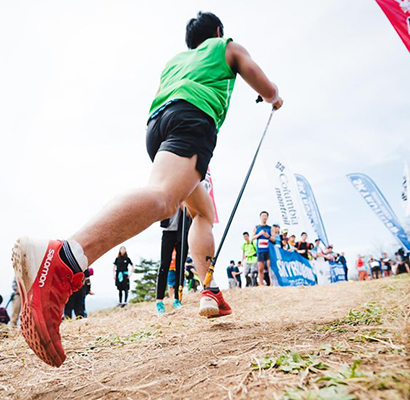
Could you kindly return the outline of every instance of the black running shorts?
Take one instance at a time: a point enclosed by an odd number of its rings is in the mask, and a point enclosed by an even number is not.
[[[197,154],[196,168],[201,175],[201,181],[205,178],[206,172],[214,150],[217,140],[217,133],[215,123],[213,119],[201,110],[188,102],[181,100],[172,103],[156,116],[148,121],[146,140],[147,152],[153,162],[158,151],[167,151],[182,157],[190,158]]]

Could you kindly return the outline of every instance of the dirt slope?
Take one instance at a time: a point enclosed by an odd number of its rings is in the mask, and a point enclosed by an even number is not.
[[[0,333],[0,399],[7,399],[273,399],[340,399],[410,399],[410,343],[409,339],[410,285],[409,277],[366,282],[351,282],[311,288],[254,288],[230,291],[225,296],[234,309],[233,316],[208,321],[197,316],[198,297],[195,293],[185,297],[183,308],[160,319],[154,314],[154,303],[131,305],[124,309],[107,310],[94,313],[86,320],[66,322],[62,324],[63,343],[67,351],[67,360],[60,369],[51,368],[39,361],[26,346],[20,334],[3,329]],[[353,309],[359,312],[348,313]]]

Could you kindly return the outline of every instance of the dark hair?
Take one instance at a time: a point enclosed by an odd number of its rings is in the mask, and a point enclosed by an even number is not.
[[[301,236],[306,235],[308,234],[306,232],[302,232],[301,235]]]
[[[241,264],[241,261],[238,261],[237,264]]]
[[[269,216],[269,213],[266,211],[261,211],[260,214],[260,216],[265,213],[266,214]]]
[[[204,41],[209,38],[215,37],[216,31],[219,26],[221,35],[222,37],[224,33],[223,28],[223,24],[217,16],[212,13],[208,12],[198,12],[197,17],[192,19],[187,23],[185,40],[187,45],[189,49],[194,49],[200,45]]]
[[[232,260],[231,259],[230,264],[235,264],[235,262],[236,261]]]
[[[245,231],[244,233],[243,231],[243,235],[248,235],[249,237],[249,232]]]
[[[128,258],[128,256],[125,246],[121,246],[119,250],[118,256],[117,256],[118,258],[125,257],[123,258]],[[121,248],[124,247],[125,251],[124,255],[121,254]]]
[[[0,294],[0,305],[1,305],[3,301],[3,298]]]

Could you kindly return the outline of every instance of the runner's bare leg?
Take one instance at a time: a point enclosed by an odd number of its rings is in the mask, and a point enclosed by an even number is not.
[[[109,250],[143,231],[155,222],[171,217],[176,211],[180,205],[194,190],[200,182],[200,173],[195,169],[197,155],[190,158],[181,157],[167,151],[159,151],[155,158],[150,178],[148,184],[145,188],[137,189],[116,198],[110,203],[92,220],[70,238],[81,245],[90,265]]]
[[[264,286],[264,262],[262,261],[258,261],[258,285],[260,286]]]
[[[195,266],[202,283],[204,282],[205,278],[210,262],[206,257],[213,257],[215,249],[214,240],[212,229],[214,221],[214,211],[211,198],[203,185],[198,185],[189,197],[185,201],[186,204],[190,213],[193,218],[193,221],[189,231],[189,236],[188,240],[190,252],[194,261]]]

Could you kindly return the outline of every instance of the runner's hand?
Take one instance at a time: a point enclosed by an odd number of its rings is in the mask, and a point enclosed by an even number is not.
[[[273,102],[273,107],[276,111],[277,110],[282,107],[283,103],[283,100],[280,96],[279,98],[274,104]]]

